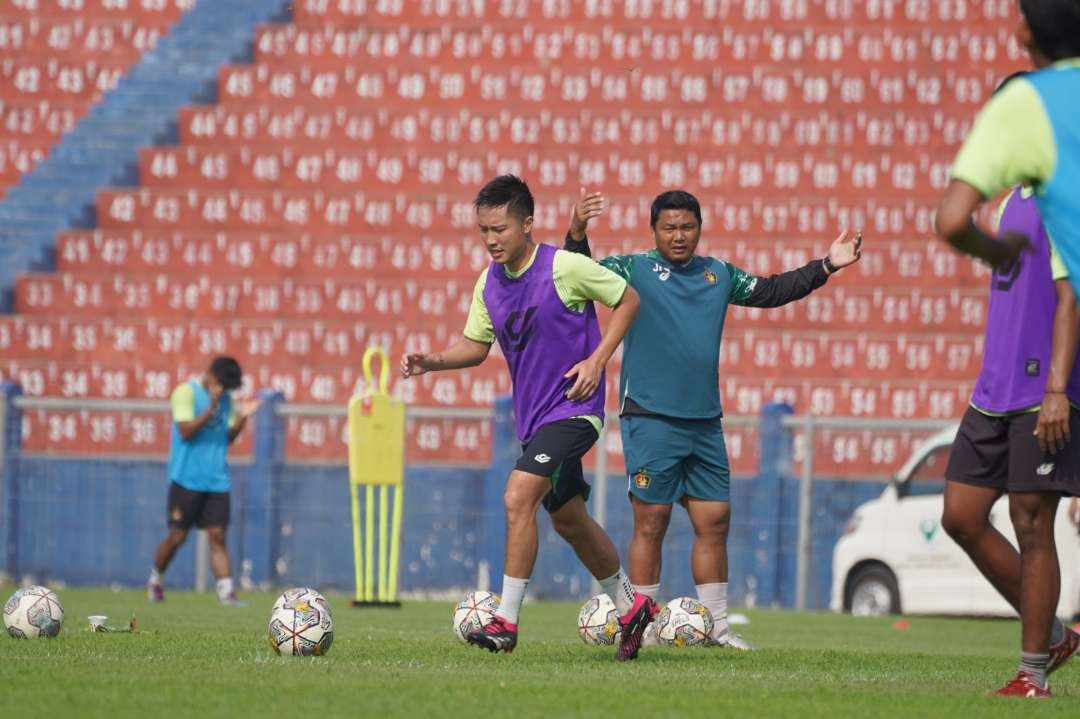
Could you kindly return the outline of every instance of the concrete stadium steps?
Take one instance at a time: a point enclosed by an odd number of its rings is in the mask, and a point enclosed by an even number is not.
[[[496,23],[454,20],[414,24],[373,20],[350,26],[327,24],[270,24],[257,29],[254,45],[256,63],[302,65],[315,69],[335,69],[352,60],[383,64],[422,62],[453,70],[481,60],[516,65],[534,62],[591,64],[618,61],[623,69],[645,70],[662,62],[695,71],[753,65],[795,59],[801,69],[816,70],[859,62],[860,68],[895,72],[898,62],[924,68],[953,56],[980,62],[1000,47],[1011,47],[1011,29],[999,23],[939,25],[907,33],[890,23],[873,22],[841,27],[827,21],[792,27],[741,24],[738,32],[720,23],[696,23],[670,28],[635,22],[607,22],[575,25],[561,20],[546,22],[533,19]]]
[[[83,18],[119,20],[136,20],[141,22],[162,21],[172,22],[176,20],[194,5],[195,0],[80,0],[76,3],[69,0],[9,0],[3,10],[3,15],[12,18],[69,20]]]
[[[729,0],[687,0],[680,2],[653,0],[625,3],[609,0],[557,0],[534,6],[524,0],[508,0],[504,2],[413,2],[398,0],[376,3],[359,0],[296,0],[293,9],[293,21],[301,25],[333,24],[347,27],[375,21],[400,23],[416,26],[426,23],[437,25],[450,21],[476,21],[496,23],[549,21],[568,22],[586,26],[597,23],[646,23],[652,27],[681,27],[689,23],[723,23],[740,27],[801,27],[812,21],[840,23],[853,25],[876,24],[886,21],[900,29],[918,29],[931,22],[937,25],[986,25],[1011,19],[1011,9],[1006,3],[996,2],[979,11],[955,4],[915,3],[865,3],[853,2],[819,3],[799,2],[774,5],[762,2],[751,4]]]
[[[362,320],[373,316],[396,317],[415,326],[439,319],[464,321],[471,303],[477,272],[449,273],[404,273],[367,275],[354,272],[329,272],[322,278],[230,277],[214,272],[199,275],[175,270],[143,275],[128,272],[108,274],[80,272],[21,275],[15,286],[15,310],[25,316],[58,314],[88,316],[122,316],[129,313],[164,319],[182,313],[199,318],[236,319],[259,318],[293,320]],[[983,289],[963,290],[949,287],[897,288],[850,288],[838,286],[830,291],[817,293],[803,301],[772,309],[734,307],[729,311],[730,328],[799,329],[817,324],[842,326],[849,331],[878,331],[980,333],[986,318],[986,295]]]
[[[292,145],[248,143],[241,147],[227,146],[148,147],[139,152],[139,182],[144,187],[180,189],[196,188],[281,190],[296,189],[395,191],[428,191],[432,189],[468,195],[482,179],[512,170],[534,179],[530,186],[538,193],[564,189],[573,182],[598,187],[613,195],[640,190],[648,178],[663,174],[681,179],[680,185],[701,193],[737,186],[752,187],[763,196],[790,196],[794,189],[816,183],[829,185],[832,196],[852,197],[865,192],[870,183],[889,193],[903,192],[914,201],[931,204],[947,183],[947,169],[928,152],[913,153],[901,163],[878,152],[857,152],[833,149],[801,152],[761,151],[753,148],[731,151],[702,149],[688,154],[680,149],[586,151],[580,148],[549,147],[525,150],[506,144],[464,150],[432,143],[389,147],[343,147],[337,143],[308,143]]]
[[[363,191],[170,189],[145,187],[134,189],[112,188],[98,192],[95,213],[100,229],[236,231],[282,231],[318,233],[418,232],[474,230],[475,216],[471,194]],[[787,240],[816,240],[834,236],[839,227],[858,227],[868,236],[926,238],[932,233],[933,207],[900,195],[874,196],[863,193],[835,198],[825,194],[802,198],[773,194],[768,196],[745,192],[736,196],[715,194],[700,197],[704,222],[714,234],[749,238],[781,237]],[[613,234],[646,233],[654,184],[642,177],[639,193],[608,196],[605,226]],[[554,232],[562,238],[579,192],[569,181],[562,192],[548,192],[536,206],[534,227],[538,233]],[[53,195],[41,190],[41,201]]]
[[[436,351],[459,338],[463,321],[418,317],[410,322],[393,313],[359,322],[330,322],[318,318],[293,324],[272,320],[230,320],[193,319],[181,312],[178,317],[149,320],[137,315],[126,320],[103,320],[92,317],[64,318],[0,317],[0,342],[7,357],[24,359],[45,357],[67,361],[122,363],[138,356],[144,361],[157,354],[183,362],[230,351],[245,359],[277,362],[294,367],[354,367],[365,349],[372,344],[389,347],[395,356],[406,351]],[[823,379],[851,375],[874,381],[921,380],[971,382],[977,374],[983,339],[981,335],[965,334],[756,329],[730,328],[720,351],[721,374],[752,375],[764,379]],[[472,375],[498,379],[504,367],[490,359]]]
[[[934,152],[934,160],[946,171],[956,148],[971,126],[972,114],[947,115],[927,108],[904,107],[899,111],[839,111],[833,108],[775,108],[766,114],[734,102],[704,109],[662,108],[632,111],[608,103],[578,109],[518,108],[515,104],[505,108],[473,107],[456,109],[430,106],[392,110],[377,103],[355,106],[318,102],[305,105],[277,100],[265,102],[225,102],[215,105],[181,107],[177,129],[182,146],[195,144],[320,142],[336,144],[361,143],[381,147],[389,144],[415,146],[475,144],[511,145],[530,149],[575,146],[590,150],[681,149],[688,153],[710,150],[781,149],[798,152],[825,147],[843,147],[847,152],[876,150],[886,154],[901,143],[909,151]],[[866,190],[877,189],[868,177]],[[827,183],[816,188],[827,192]],[[677,180],[661,176],[662,182]]]
[[[472,284],[491,260],[475,231],[416,233],[403,238],[392,232],[348,235],[265,232],[147,231],[128,229],[107,230],[72,230],[57,236],[56,270],[67,272],[178,274],[189,278],[194,273],[228,272],[232,277],[293,279],[334,278],[357,280],[371,276],[388,279],[419,279],[432,275]],[[990,270],[934,240],[914,241],[868,237],[862,261],[836,278],[828,291],[814,296],[823,298],[835,288],[868,288],[902,291],[913,288],[986,290]],[[698,252],[721,258],[753,274],[766,275],[796,268],[825,255],[833,238],[827,234],[816,240],[784,241],[715,236],[707,228]],[[642,252],[652,247],[648,232],[612,233],[600,222],[590,238],[594,257]],[[546,239],[561,247],[562,236],[553,231]]]
[[[137,50],[145,51],[153,47],[161,36],[178,17],[167,15],[155,15],[138,18],[114,18],[97,15],[77,15],[72,17],[12,16],[9,8],[0,8],[0,57],[26,52],[45,51],[60,53]]]

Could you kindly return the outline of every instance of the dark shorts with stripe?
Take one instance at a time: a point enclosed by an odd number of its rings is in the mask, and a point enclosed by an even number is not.
[[[170,484],[167,503],[169,525],[187,531],[193,526],[203,529],[210,527],[227,527],[230,520],[230,492],[200,492],[187,489],[174,482]]]
[[[1008,492],[1051,492],[1080,497],[1080,413],[1074,407],[1069,414],[1071,441],[1061,450],[1054,454],[1043,453],[1034,434],[1038,416],[1037,411],[992,418],[970,407],[964,416],[953,445],[946,471],[946,480]]]
[[[592,423],[584,419],[567,419],[543,425],[529,443],[523,446],[523,453],[516,465],[517,470],[551,479],[551,490],[543,499],[543,506],[551,514],[579,495],[587,501],[591,489],[583,476],[582,457],[592,448],[599,436]]]

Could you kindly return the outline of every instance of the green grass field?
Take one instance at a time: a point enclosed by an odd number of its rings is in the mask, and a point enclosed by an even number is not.
[[[265,628],[274,595],[248,594],[249,608],[221,608],[212,596],[170,592],[164,605],[148,606],[141,591],[61,590],[66,616],[65,628],[56,640],[0,640],[0,718],[27,715],[66,717],[258,717],[279,716],[472,718],[485,716],[544,717],[731,716],[913,717],[1080,716],[1080,660],[1054,675],[1052,701],[993,700],[985,695],[1015,672],[1019,625],[1006,621],[911,618],[908,630],[893,629],[893,621],[818,614],[754,611],[744,632],[761,650],[747,654],[725,650],[646,648],[637,662],[621,666],[611,661],[612,649],[583,646],[574,631],[577,603],[531,603],[524,610],[522,642],[513,655],[493,655],[459,644],[449,631],[449,602],[409,602],[400,610],[351,609],[342,595],[328,597],[335,611],[335,642],[327,657],[307,659],[278,658],[267,646]],[[135,612],[141,626],[136,634],[90,634],[85,616],[106,613],[112,626],[122,624]],[[13,590],[0,587],[0,599]]]

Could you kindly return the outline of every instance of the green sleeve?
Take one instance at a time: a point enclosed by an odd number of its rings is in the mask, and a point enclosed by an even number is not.
[[[611,255],[599,261],[599,264],[613,272],[627,282],[631,280],[633,255]]]
[[[757,278],[753,275],[730,263],[724,262],[723,265],[727,268],[730,278],[730,302],[737,303],[747,300],[750,296],[757,283]]]
[[[235,397],[230,396],[229,402],[230,410],[227,427],[231,428],[235,426],[239,420],[239,415],[236,409]]]
[[[195,399],[194,392],[189,383],[185,382],[175,388],[170,398],[172,417],[173,421],[178,423],[192,421],[196,418],[195,411]]]
[[[475,284],[470,308],[463,334],[467,339],[486,344],[492,344],[496,338],[493,324],[483,296],[488,270],[485,270],[480,276]]]
[[[1013,81],[990,99],[979,114],[953,165],[951,177],[971,185],[988,198],[1016,184],[1038,186],[1049,181],[1053,174],[1056,162],[1056,145],[1052,128],[1044,106],[1033,85],[1028,81],[1021,79]]]
[[[1069,279],[1069,273],[1057,250],[1052,241],[1050,244],[1052,277],[1055,281]]]
[[[586,301],[597,300],[609,307],[613,307],[621,301],[627,286],[627,280],[605,265],[600,264],[583,255],[560,250],[556,252],[553,267],[553,280],[558,294],[567,307],[578,310]]]

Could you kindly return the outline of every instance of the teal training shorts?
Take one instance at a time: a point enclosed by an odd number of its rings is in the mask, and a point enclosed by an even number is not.
[[[720,419],[704,420],[689,420],[649,415],[623,415],[621,419],[621,431],[629,494],[644,502],[655,504],[674,504],[685,497],[711,501],[728,502],[730,495],[730,480],[729,463]]]

